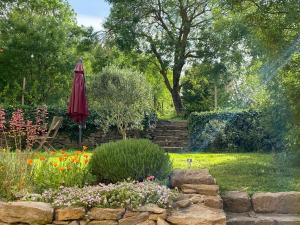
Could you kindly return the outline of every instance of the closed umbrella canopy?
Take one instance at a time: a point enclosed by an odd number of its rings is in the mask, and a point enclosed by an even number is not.
[[[79,124],[79,144],[81,144],[81,133],[82,125],[85,121],[89,115],[88,110],[88,105],[86,95],[85,81],[84,74],[84,70],[82,60],[80,60],[76,65],[74,71],[74,79],[73,84],[72,91],[68,107],[68,114],[72,120]]]

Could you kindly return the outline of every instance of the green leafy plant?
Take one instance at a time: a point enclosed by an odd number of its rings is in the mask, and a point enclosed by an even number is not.
[[[129,178],[136,180],[142,180],[149,176],[153,176],[158,179],[165,179],[171,170],[171,163],[168,155],[157,145],[148,140],[140,139],[130,139],[104,144],[96,149],[90,161],[89,168],[91,173],[97,177],[97,181],[106,183],[122,181]]]

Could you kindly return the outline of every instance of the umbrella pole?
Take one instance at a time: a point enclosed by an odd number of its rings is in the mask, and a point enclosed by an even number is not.
[[[81,148],[82,138],[82,124],[79,124],[79,145]]]

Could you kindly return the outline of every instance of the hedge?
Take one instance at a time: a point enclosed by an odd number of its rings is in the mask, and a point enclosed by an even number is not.
[[[263,122],[263,115],[261,112],[252,110],[247,110],[243,111],[239,111],[221,112],[223,111],[210,112],[192,113],[189,118],[190,150],[195,151],[222,152],[251,152],[262,151],[267,152],[278,149],[278,138],[272,136]]]
[[[67,108],[58,107],[52,106],[47,106],[48,112],[48,119],[47,124],[51,123],[53,116],[59,116],[63,117],[63,121],[62,126],[60,130],[62,132],[67,133],[72,140],[78,140],[78,124],[72,121],[67,114]],[[98,113],[92,109],[89,110],[89,115],[86,121],[86,126],[83,133],[83,137],[87,137],[91,134],[101,129],[101,123],[103,116]],[[0,108],[4,108],[6,115],[6,120],[9,121],[13,112],[17,109],[22,109],[24,114],[25,119],[33,121],[35,120],[35,113],[38,106],[35,107],[31,106],[7,106],[1,107]],[[151,113],[145,113],[145,117],[143,121],[143,126],[144,130],[148,129],[156,123],[157,117],[155,113],[149,112]],[[113,125],[110,129],[114,129]]]

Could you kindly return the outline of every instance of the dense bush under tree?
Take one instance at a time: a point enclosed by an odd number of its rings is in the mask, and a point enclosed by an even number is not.
[[[244,152],[267,151],[280,150],[282,142],[283,141],[279,138],[270,134],[265,126],[264,121],[264,117],[261,112],[250,110],[245,111],[217,112],[212,112],[192,113],[189,118],[190,146],[191,150],[196,151],[227,152]]]
[[[157,145],[146,139],[128,139],[104,144],[96,149],[92,157],[89,165],[91,173],[96,176],[98,181],[107,183],[111,182],[115,183],[116,182],[125,180],[129,178],[135,180],[143,180],[150,176],[153,176],[160,180],[166,178],[171,171],[171,162],[168,155]]]

